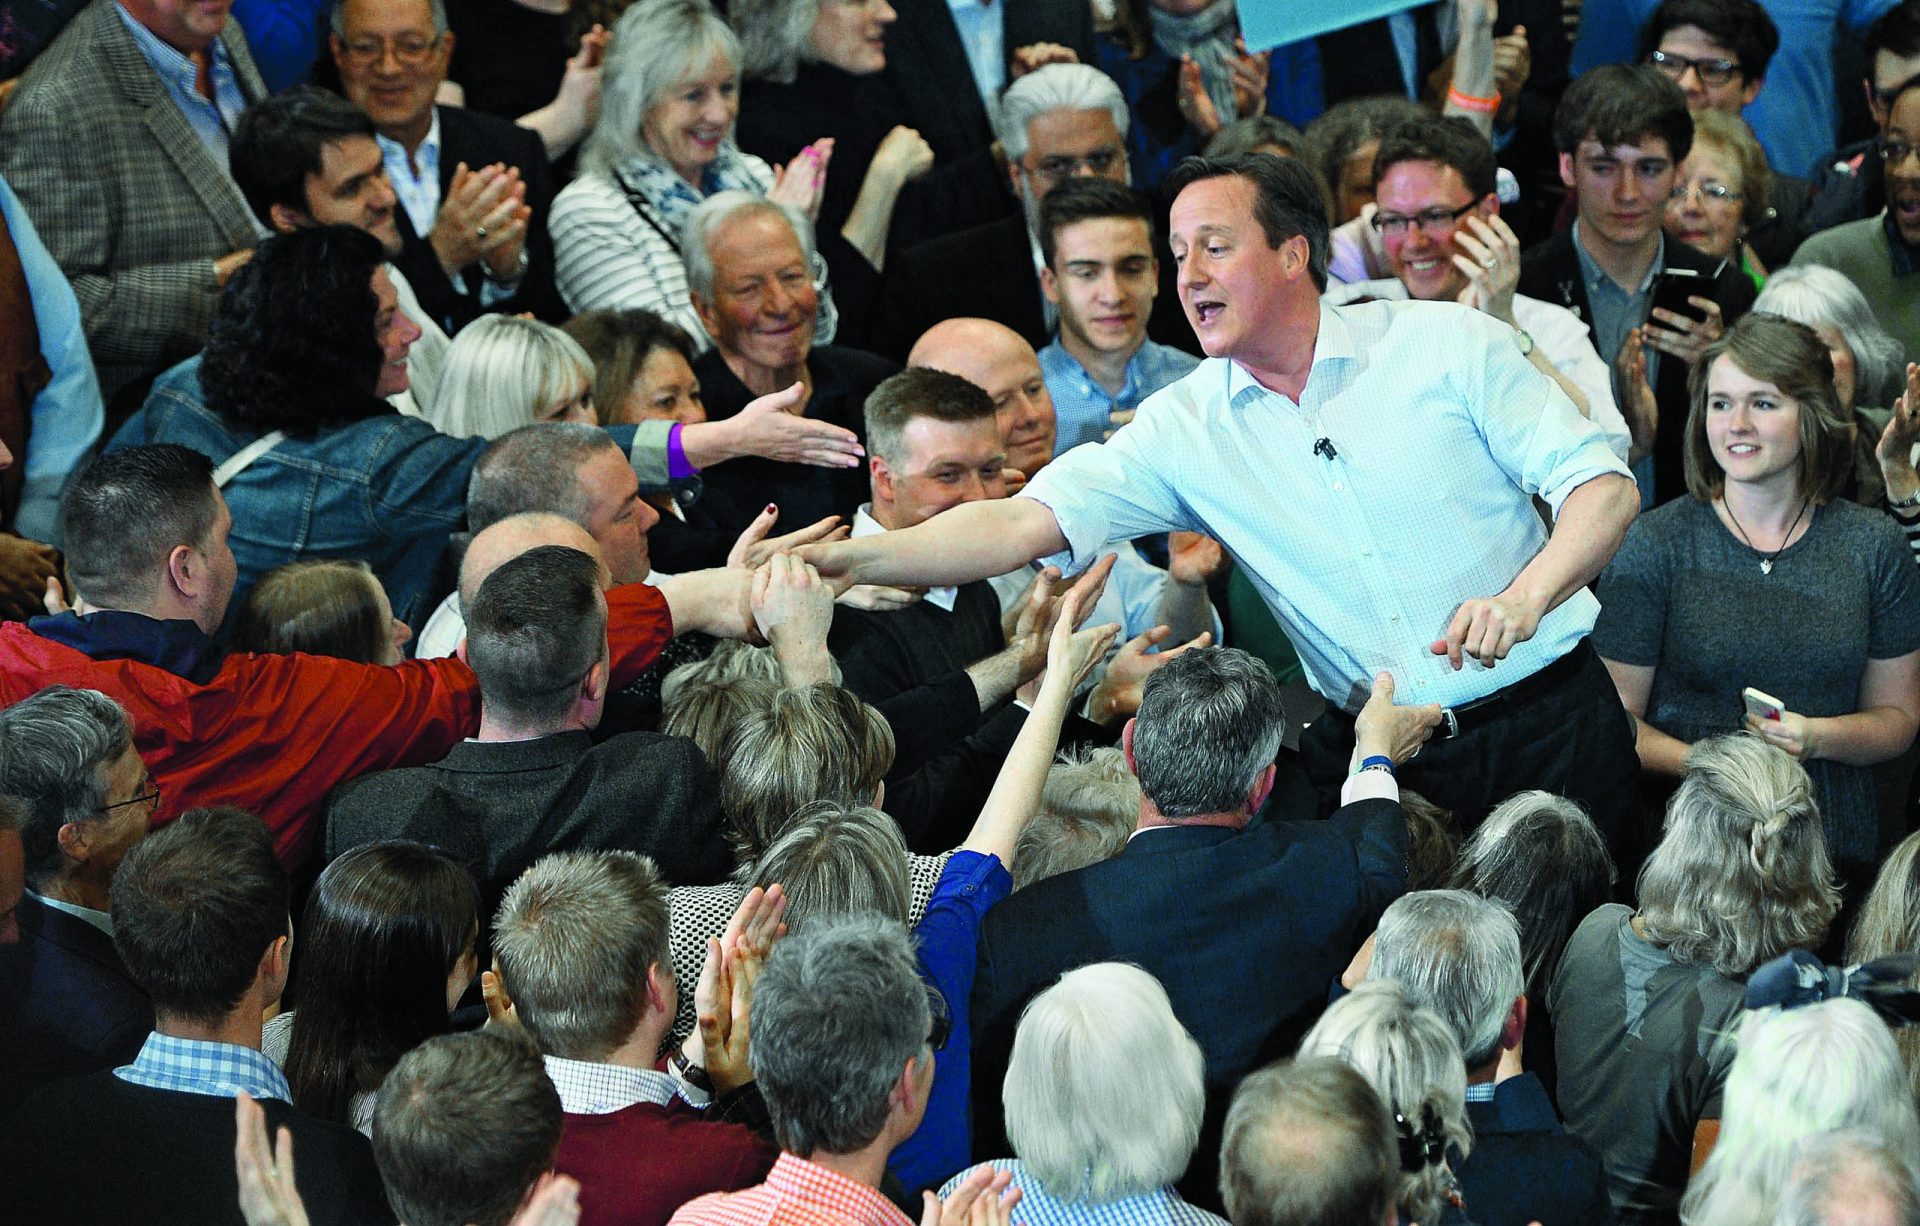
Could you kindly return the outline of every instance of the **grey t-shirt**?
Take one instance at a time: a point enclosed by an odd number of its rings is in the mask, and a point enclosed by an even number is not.
[[[1639,517],[1596,587],[1602,606],[1591,641],[1604,659],[1656,669],[1645,720],[1687,743],[1744,725],[1743,689],[1751,686],[1777,697],[1792,711],[1817,718],[1859,711],[1859,682],[1868,659],[1893,659],[1920,648],[1920,576],[1898,527],[1884,513],[1839,500],[1813,509],[1807,531],[1762,573],[1761,555],[1729,532],[1708,503],[1684,496]],[[1871,769],[1819,759],[1807,765],[1821,807],[1830,853],[1870,862],[1874,856],[1877,821]]]
[[[1701,1119],[1718,1119],[1726,1076],[1733,1057],[1731,1034],[1743,1006],[1744,985],[1707,968],[1682,965],[1632,931],[1630,908],[1610,903],[1589,914],[1571,938],[1547,996],[1555,1026],[1559,1104],[1568,1129],[1599,1149],[1605,1162],[1610,1196],[1622,1222],[1677,1222],[1677,1208],[1687,1182],[1694,1129]]]

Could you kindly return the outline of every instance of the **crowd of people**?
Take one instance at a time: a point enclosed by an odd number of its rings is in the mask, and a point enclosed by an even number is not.
[[[1281,1226],[1920,1223],[1920,363],[1920,0],[1448,0],[1281,14],[1295,41],[1251,48],[1233,0],[51,0],[0,14],[0,845],[0,1220],[458,1226]]]

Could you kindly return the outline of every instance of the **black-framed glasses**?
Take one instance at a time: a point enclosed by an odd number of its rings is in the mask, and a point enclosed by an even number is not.
[[[1691,58],[1656,49],[1648,55],[1647,62],[1675,80],[1681,79],[1689,68],[1693,69],[1703,84],[1715,87],[1726,85],[1741,68],[1739,61],[1719,57],[1703,58]]]
[[[145,782],[144,789],[129,799],[104,806],[96,812],[103,815],[119,809],[135,805],[157,806],[160,800],[161,792],[158,782],[149,776]]]
[[[1412,215],[1376,211],[1369,221],[1375,230],[1384,235],[1399,236],[1416,226],[1424,233],[1431,234],[1455,223],[1464,215],[1481,203],[1475,199],[1455,209],[1440,207],[1429,208]]]
[[[1892,137],[1883,137],[1879,143],[1879,152],[1882,159],[1888,166],[1895,166],[1905,161],[1907,157],[1915,153],[1920,147]]]
[[[943,1051],[951,1037],[955,1022],[950,1009],[942,994],[929,984],[926,989],[931,1018],[930,1028],[927,1045],[934,1052]]]

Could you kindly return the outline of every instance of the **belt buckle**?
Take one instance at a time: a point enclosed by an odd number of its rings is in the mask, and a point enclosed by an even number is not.
[[[1452,707],[1445,707],[1441,713],[1442,721],[1440,729],[1435,731],[1444,739],[1450,739],[1460,734],[1459,721]]]

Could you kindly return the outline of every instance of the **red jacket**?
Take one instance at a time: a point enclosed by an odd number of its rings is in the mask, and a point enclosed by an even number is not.
[[[282,860],[295,871],[311,857],[323,800],[336,785],[365,773],[437,761],[480,726],[479,681],[465,664],[451,657],[376,667],[321,656],[233,653],[216,662],[209,643],[193,623],[156,621],[131,614],[96,614],[84,619],[64,618],[0,624],[0,707],[56,684],[99,690],[123,704],[133,721],[136,747],[161,792],[156,824],[201,807],[232,805],[256,813],[273,833]],[[608,626],[614,688],[628,685],[654,660],[674,632],[666,602],[657,589],[634,583],[608,592]],[[86,650],[87,622],[110,617],[151,635],[152,650],[143,652],[128,639]]]

